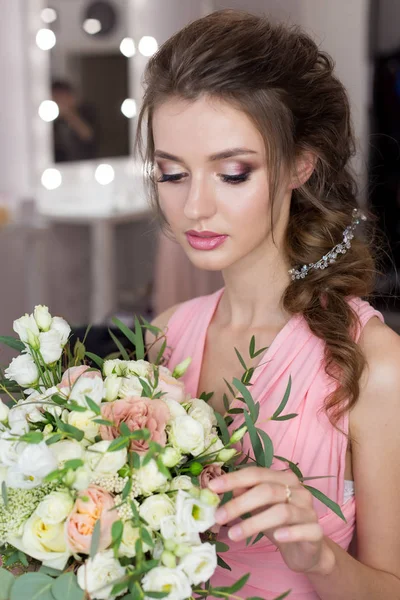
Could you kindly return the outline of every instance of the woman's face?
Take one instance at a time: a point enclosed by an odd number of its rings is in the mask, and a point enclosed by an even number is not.
[[[263,138],[246,114],[224,101],[203,97],[191,103],[180,99],[170,99],[155,110],[153,117],[156,174],[160,205],[174,235],[193,263],[199,268],[211,270],[224,270],[239,262],[246,264],[245,258],[264,256],[273,245],[271,226],[271,207],[268,184],[268,172]],[[290,201],[290,190],[288,185],[282,185],[274,204],[274,240],[278,245],[285,229]]]

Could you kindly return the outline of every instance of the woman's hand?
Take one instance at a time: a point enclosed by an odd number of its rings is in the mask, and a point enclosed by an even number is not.
[[[228,536],[234,541],[243,540],[263,532],[279,549],[285,562],[291,570],[299,572],[310,572],[327,573],[334,567],[334,553],[325,541],[322,528],[318,522],[318,517],[313,507],[312,494],[303,487],[297,477],[291,471],[277,471],[260,467],[249,467],[222,476],[211,481],[208,487],[218,494],[233,491],[234,498],[219,508],[216,515],[217,524],[225,525],[247,513],[251,513],[251,517],[244,519],[229,529]]]

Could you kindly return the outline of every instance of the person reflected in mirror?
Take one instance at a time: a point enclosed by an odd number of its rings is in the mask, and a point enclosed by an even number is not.
[[[56,162],[61,162],[81,160],[96,158],[97,139],[97,131],[95,111],[93,106],[79,101],[77,93],[73,87],[68,81],[61,80],[57,80],[52,83],[52,99],[57,103],[59,110],[59,115],[54,122],[53,131],[54,158]]]

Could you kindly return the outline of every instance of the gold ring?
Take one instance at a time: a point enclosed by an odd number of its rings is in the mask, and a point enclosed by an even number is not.
[[[285,502],[288,503],[290,503],[292,495],[292,492],[290,487],[286,483],[285,490],[286,494],[286,498]]]

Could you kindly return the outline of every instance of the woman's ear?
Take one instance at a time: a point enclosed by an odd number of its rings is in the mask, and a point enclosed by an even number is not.
[[[290,182],[290,189],[295,189],[304,185],[311,176],[315,168],[317,160],[317,156],[310,151],[303,151],[297,158],[295,162],[295,168],[294,172],[291,177]]]

